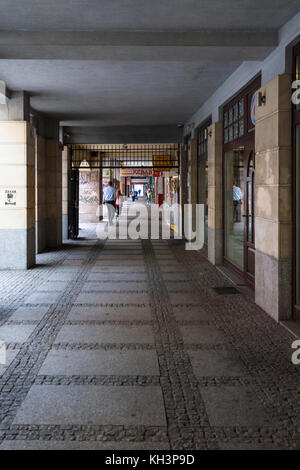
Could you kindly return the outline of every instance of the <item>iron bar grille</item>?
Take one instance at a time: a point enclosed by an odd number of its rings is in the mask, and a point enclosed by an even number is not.
[[[72,168],[77,169],[81,167],[100,168],[143,168],[156,169],[162,171],[179,167],[179,144],[125,144],[121,145],[111,144],[104,145],[100,144],[91,145],[77,144],[69,145],[71,154]]]

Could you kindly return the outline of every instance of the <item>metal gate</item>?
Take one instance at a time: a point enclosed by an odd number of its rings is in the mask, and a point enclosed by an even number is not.
[[[70,145],[71,163],[73,169],[78,169],[81,167],[88,166],[92,169],[103,168],[143,168],[156,169],[159,171],[165,171],[174,168],[179,168],[179,144],[130,144],[118,145],[114,144],[108,145],[85,145],[77,144],[75,145]]]
[[[174,170],[179,173],[179,144],[129,144],[119,145],[113,144],[107,145],[97,144],[93,145],[75,144],[69,144],[69,151],[68,192],[68,239],[77,239],[79,232],[79,169],[88,168],[91,170],[96,169],[147,169],[159,172]]]
[[[79,232],[79,169],[69,169],[68,178],[68,239],[77,239]]]

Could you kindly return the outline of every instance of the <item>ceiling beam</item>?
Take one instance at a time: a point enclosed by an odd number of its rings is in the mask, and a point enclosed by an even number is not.
[[[11,45],[56,46],[94,46],[98,45],[107,46],[187,46],[214,47],[253,47],[278,46],[278,33],[273,30],[262,31],[256,30],[244,31],[246,30],[202,30],[200,31],[151,32],[129,31],[97,32],[80,31],[78,32],[66,31],[0,31],[0,45]]]
[[[0,46],[0,60],[62,60],[66,62],[71,61],[92,61],[147,62],[172,62],[199,61],[203,60],[226,63],[226,62],[259,61],[263,60],[271,53],[274,48],[269,46],[261,47],[225,47],[175,46],[176,47],[165,46],[101,46]]]
[[[63,127],[63,139],[65,144],[71,143],[86,144],[104,144],[113,143],[117,144],[130,143],[175,143],[180,141],[182,130],[175,125],[163,125],[159,126],[122,126],[100,127]]]
[[[0,31],[0,59],[51,60],[97,60],[144,61],[161,60],[167,61],[180,60],[197,60],[201,59],[222,61],[243,60],[261,60],[274,48],[278,45],[278,34],[274,31],[205,30],[190,32],[142,32],[136,31],[94,32],[81,31],[76,33],[69,31],[52,32],[26,31]]]

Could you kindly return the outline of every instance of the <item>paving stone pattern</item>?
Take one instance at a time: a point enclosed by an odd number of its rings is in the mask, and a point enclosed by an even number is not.
[[[213,288],[232,286],[226,277],[206,260],[205,253],[185,252],[183,244],[170,240],[99,241],[96,237],[94,224],[89,224],[81,231],[79,240],[64,245],[62,250],[39,255],[37,267],[25,272],[1,271],[0,338],[8,343],[7,365],[0,368],[0,449],[187,449],[300,449],[300,368],[291,364],[291,344],[294,338],[270,318],[242,293],[219,295]]]

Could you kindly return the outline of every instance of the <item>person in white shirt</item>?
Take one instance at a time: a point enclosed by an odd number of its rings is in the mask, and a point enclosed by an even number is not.
[[[240,187],[235,184],[233,186],[233,195],[234,213],[234,222],[238,222],[238,207],[241,202],[242,198],[242,192],[240,188]]]
[[[108,224],[111,225],[114,217],[115,211],[115,201],[116,193],[114,188],[113,187],[112,181],[109,181],[108,186],[104,189],[103,194],[103,203],[106,204],[108,215]]]

